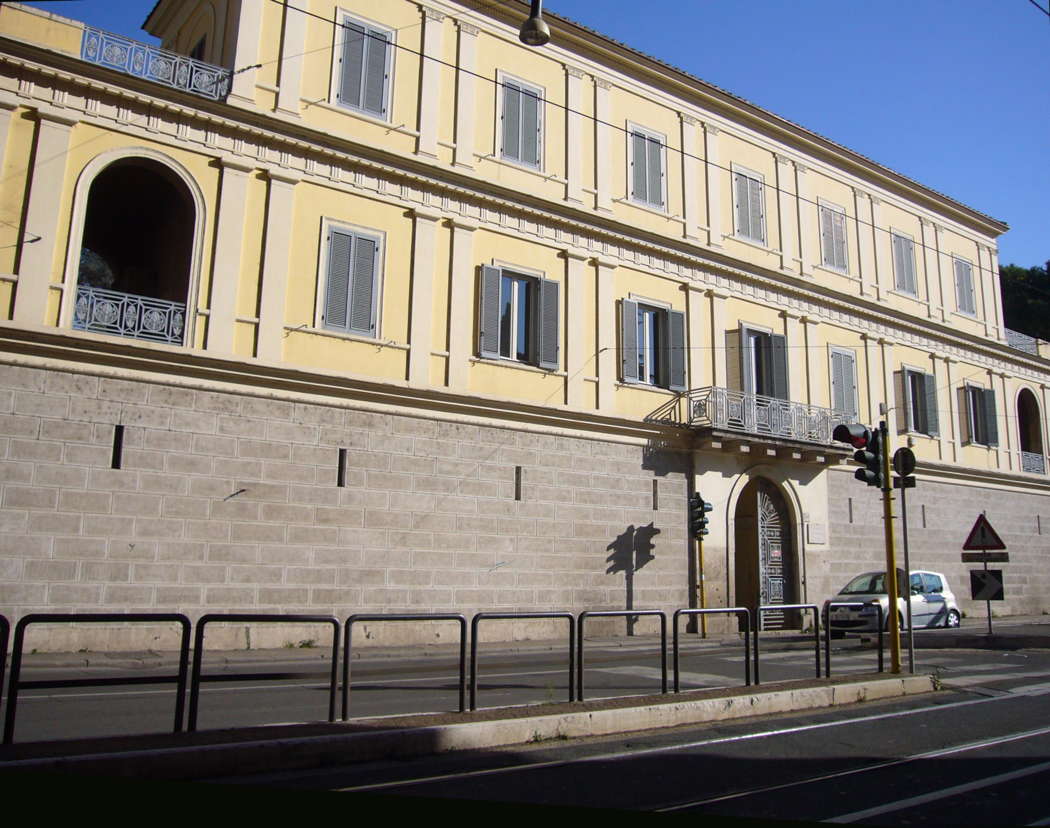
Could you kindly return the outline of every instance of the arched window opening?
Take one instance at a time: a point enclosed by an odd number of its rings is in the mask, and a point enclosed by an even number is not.
[[[1046,468],[1041,429],[1041,420],[1039,406],[1034,394],[1029,389],[1022,389],[1017,400],[1017,417],[1022,470],[1028,472],[1046,474]]]
[[[146,158],[128,158],[113,162],[94,178],[89,192],[80,253],[73,327],[82,330],[181,345],[185,340],[187,295],[192,255],[195,213],[192,198],[176,175],[162,164]]]

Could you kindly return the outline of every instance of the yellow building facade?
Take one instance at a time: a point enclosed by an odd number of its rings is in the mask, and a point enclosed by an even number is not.
[[[552,42],[529,49],[516,36],[528,7],[523,2],[160,0],[144,26],[163,43],[151,48],[18,3],[0,6],[0,412],[2,612],[13,618],[35,611],[461,612],[706,607],[823,601],[856,572],[884,567],[878,493],[853,481],[847,449],[830,438],[835,423],[888,421],[893,446],[913,445],[920,483],[908,494],[911,566],[944,572],[971,613],[960,548],[975,517],[984,511],[1011,548],[1004,612],[1050,610],[1041,525],[1050,517],[1046,414],[1050,366],[1038,343],[1017,340],[1003,325],[996,242],[1006,225],[675,68],[551,14]],[[695,490],[716,507],[699,557],[687,532],[686,501]],[[540,634],[524,624],[507,635]]]

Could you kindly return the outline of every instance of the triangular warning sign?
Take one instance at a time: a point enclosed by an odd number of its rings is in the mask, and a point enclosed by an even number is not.
[[[1005,550],[1006,546],[983,514],[980,514],[975,522],[962,548],[969,551],[976,550]]]

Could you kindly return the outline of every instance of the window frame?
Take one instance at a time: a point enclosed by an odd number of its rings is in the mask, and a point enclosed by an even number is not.
[[[972,262],[962,257],[952,254],[956,299],[956,309],[959,314],[972,318],[976,318],[976,288],[974,280]],[[970,309],[964,308],[960,280],[960,266],[964,266],[968,290],[968,298]]]
[[[914,298],[918,298],[918,283],[915,253],[915,242],[913,236],[890,227],[891,241],[891,258],[893,263],[894,281],[894,292]],[[898,269],[897,256],[894,247],[894,241],[899,238],[903,242],[907,242],[910,247],[910,256],[909,261],[910,273],[904,273],[904,285],[900,284],[902,275]],[[910,274],[912,287],[908,287],[907,278]]]
[[[325,217],[322,224],[315,311],[314,328],[339,335],[379,339],[381,335],[381,317],[383,282],[382,275],[385,271],[386,233],[380,230],[365,227]],[[332,231],[353,236],[355,250],[359,239],[368,239],[376,244],[373,260],[370,317],[370,331],[352,327],[351,321],[353,314],[353,271],[349,273],[347,291],[347,322],[342,326],[330,324],[327,318],[328,298],[331,275],[330,267],[332,246]]]
[[[496,139],[498,143],[497,156],[500,160],[529,170],[542,172],[544,168],[545,137],[545,111],[546,93],[544,87],[533,84],[518,77],[499,70],[497,76],[499,95],[498,107],[496,115]],[[518,88],[519,93],[527,93],[535,96],[537,103],[537,113],[536,158],[535,162],[507,155],[506,138],[507,91],[508,83]],[[522,137],[521,109],[519,105],[519,141]]]
[[[620,317],[622,342],[621,380],[629,384],[678,391],[686,391],[688,366],[687,357],[687,333],[685,325],[685,313],[675,309],[668,303],[631,293],[621,301],[621,312]],[[656,349],[646,348],[636,333],[645,313],[657,321]],[[681,358],[676,360],[673,353],[675,347],[682,349]],[[637,376],[627,371],[628,363],[638,370]],[[634,307],[634,319],[629,321],[626,316]],[[629,325],[635,335],[630,339]],[[654,382],[650,377],[655,376]]]
[[[626,145],[628,198],[631,203],[662,212],[668,211],[667,181],[667,135],[627,120],[626,127]],[[639,196],[635,188],[635,173],[636,159],[634,151],[634,139],[637,134],[647,141],[656,141],[660,147],[659,159],[660,167],[660,202]],[[648,196],[649,166],[649,153],[645,152],[646,168],[645,172]]]
[[[391,122],[393,98],[396,42],[396,30],[337,6],[335,16],[340,22],[333,27],[333,44],[329,104],[338,108],[387,123]],[[343,73],[342,66],[345,55],[345,41],[340,40],[341,31],[350,24],[380,32],[388,38],[388,45],[384,69],[383,102],[379,113],[362,104],[356,105],[343,99],[342,94]],[[362,71],[361,84],[365,84],[366,72]],[[362,61],[367,59],[363,54]]]
[[[966,419],[966,435],[965,444],[992,448],[998,446],[998,426],[994,419],[998,415],[996,397],[994,389],[986,388],[980,384],[967,381],[962,388]]]
[[[940,437],[939,420],[939,412],[936,408],[938,397],[935,375],[910,366],[902,366],[900,371],[902,382],[903,403],[906,415],[904,432],[936,438]],[[912,376],[921,377],[922,391],[918,396],[911,380]],[[929,399],[931,392],[934,399],[934,410],[929,409]]]
[[[731,183],[733,207],[734,237],[743,241],[767,247],[768,230],[765,179],[764,175],[758,172],[734,163],[731,167]],[[741,217],[737,181],[738,176],[746,179],[750,182],[757,182],[761,194],[760,201],[760,214],[761,236],[757,237],[750,235],[752,223],[749,219],[747,234],[741,230]],[[751,187],[749,182],[748,193],[748,212],[750,220],[751,206]]]
[[[494,260],[490,265],[481,265],[480,274],[478,313],[479,324],[478,353],[479,358],[520,365],[531,365],[546,371],[556,371],[560,368],[561,342],[561,282],[547,278],[542,271]],[[517,325],[508,330],[508,354],[503,354],[503,285],[505,277],[518,282],[524,281],[531,287],[525,308],[526,346],[524,359],[516,355]],[[544,303],[552,303],[557,317],[553,321],[555,339],[553,359],[544,358],[550,356],[544,332],[549,325],[544,316],[551,306]],[[486,347],[486,341],[493,335],[486,331],[486,315],[491,309],[487,305],[495,302],[495,320],[494,349]],[[495,298],[488,294],[487,281],[491,277],[497,279]],[[518,313],[512,311],[511,321],[518,319]],[[517,301],[512,300],[515,308],[520,306]],[[520,294],[515,289],[513,297]]]
[[[786,352],[787,344],[786,335],[776,333],[772,329],[741,322],[739,326],[740,372],[741,389],[744,393],[771,399],[789,400],[790,388],[789,366]],[[763,339],[757,349],[752,341]],[[760,379],[764,381],[762,391],[757,387]],[[758,368],[763,369],[764,373],[757,373]]]
[[[818,218],[821,252],[822,267],[832,270],[839,273],[848,274],[849,270],[849,247],[846,208],[822,199],[818,199]],[[824,214],[831,216],[833,221],[837,219],[841,221],[841,250],[828,250],[824,228]],[[841,252],[842,265],[829,259],[829,253],[836,255]],[[832,226],[832,235],[835,235],[836,228]],[[832,237],[832,246],[837,241]]]

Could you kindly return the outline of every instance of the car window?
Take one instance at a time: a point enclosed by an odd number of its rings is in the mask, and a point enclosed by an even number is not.
[[[923,578],[925,582],[926,591],[932,593],[943,593],[943,583],[940,577],[932,573],[924,573]]]
[[[912,573],[910,577],[910,585],[912,594],[920,593],[924,592],[923,579],[919,573]]]
[[[840,592],[840,594],[874,594],[886,592],[884,573],[866,573],[852,579]]]

